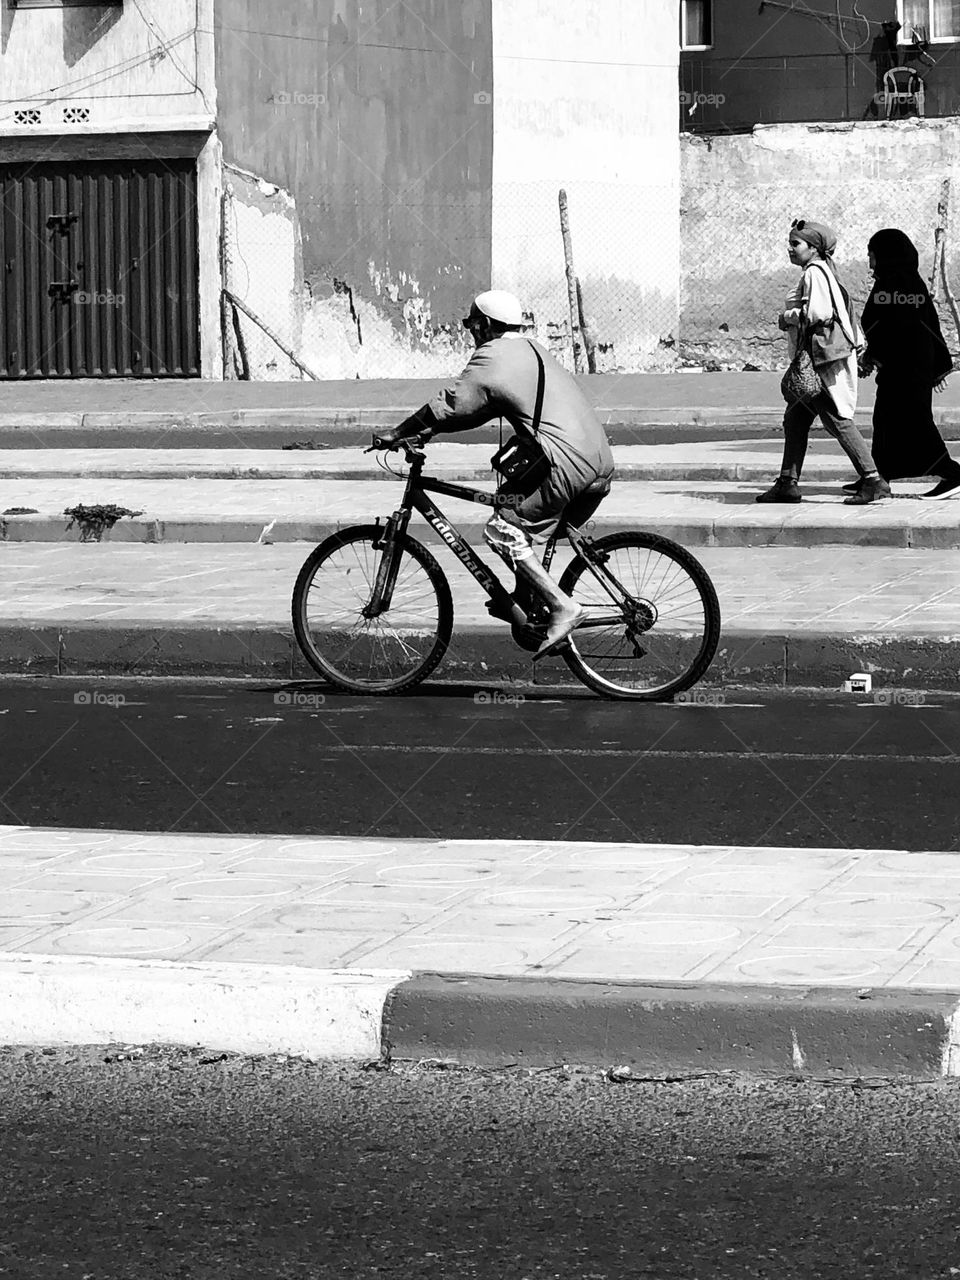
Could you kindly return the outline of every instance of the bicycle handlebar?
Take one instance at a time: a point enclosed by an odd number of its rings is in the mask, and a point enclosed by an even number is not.
[[[409,436],[394,440],[387,440],[380,436],[373,434],[371,446],[364,450],[365,453],[380,451],[403,451],[408,458],[420,456],[425,456],[423,452],[424,438],[419,435]]]

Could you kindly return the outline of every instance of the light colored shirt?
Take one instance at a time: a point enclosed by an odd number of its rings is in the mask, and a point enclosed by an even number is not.
[[[506,333],[483,344],[475,352],[456,383],[443,389],[429,405],[439,432],[465,431],[502,416],[519,435],[531,433],[537,394],[538,364],[529,341],[517,333]],[[575,489],[614,475],[614,461],[602,424],[576,380],[540,344],[535,344],[543,362],[545,375],[543,403],[537,438],[553,465],[563,471]]]
[[[796,356],[797,328],[805,307],[807,323],[813,324],[832,320],[835,311],[842,331],[855,348],[845,359],[816,367],[834,404],[839,417],[852,419],[856,408],[858,389],[857,356],[856,348],[864,343],[859,326],[849,313],[833,271],[825,261],[814,259],[804,269],[796,288],[788,295],[783,315],[787,325],[789,360]]]

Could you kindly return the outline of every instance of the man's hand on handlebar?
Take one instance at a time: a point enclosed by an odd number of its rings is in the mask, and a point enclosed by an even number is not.
[[[428,429],[417,434],[398,435],[396,431],[385,431],[374,434],[371,446],[364,452],[387,450],[394,451],[408,446],[415,449],[421,448],[431,437],[433,433]]]

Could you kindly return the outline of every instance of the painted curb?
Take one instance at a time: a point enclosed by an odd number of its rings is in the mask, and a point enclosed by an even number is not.
[[[576,1065],[625,1068],[637,1076],[722,1071],[851,1077],[874,1076],[928,1078],[960,1074],[960,993],[875,989],[865,997],[850,989],[703,985],[685,987],[638,983],[595,983],[550,979],[498,978],[421,974],[397,986],[388,997],[384,1010],[383,1039],[385,1054],[396,1060],[442,1059],[479,1067]]]
[[[0,1044],[39,1045],[158,1043],[209,1047],[249,1054],[281,1053],[316,1059],[375,1059],[381,1056],[382,1013],[387,994],[410,975],[407,971],[355,971],[317,970],[282,965],[198,964],[91,957],[53,957],[9,952],[0,957]]]
[[[35,620],[0,621],[0,675],[108,676],[209,676],[288,681],[309,680],[320,692],[325,687],[304,661],[286,624],[186,625],[178,621],[44,624]],[[917,634],[736,631],[725,629],[714,663],[697,689],[713,689],[727,685],[839,688],[852,671],[871,671],[876,688],[960,690],[960,634]],[[534,669],[530,655],[516,647],[505,627],[494,623],[458,626],[435,680],[466,680],[485,687],[503,682],[534,683]],[[559,671],[570,682],[561,658],[542,671],[539,687],[555,687]]]
[[[315,1060],[443,1060],[469,1067],[580,1065],[622,1069],[623,1078],[721,1071],[837,1078],[876,1076],[927,1079],[960,1075],[960,993],[876,989],[866,994],[835,988],[667,986],[653,984],[312,969],[281,965],[183,963],[92,957],[56,957],[10,953],[0,958],[0,1045],[51,1045],[166,1044],[250,1054],[284,1054]]]

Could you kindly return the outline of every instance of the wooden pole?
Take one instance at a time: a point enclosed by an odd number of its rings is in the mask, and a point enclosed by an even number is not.
[[[580,328],[576,277],[574,268],[569,220],[567,197],[565,190],[561,189],[559,193],[559,202],[560,222],[564,253],[570,317],[574,367],[575,373],[581,373],[583,369],[581,345],[578,339]]]
[[[949,282],[946,263],[946,243],[949,227],[951,179],[943,180],[938,208],[938,223],[937,234],[940,240],[939,265],[939,273],[945,296],[951,312],[959,344],[960,342],[960,312]],[[935,262],[937,256],[935,248]]]
[[[231,303],[251,319],[279,348],[296,367],[313,380],[320,380],[317,374],[308,368],[270,327],[261,319],[243,302],[229,291],[225,289],[224,292]]]
[[[235,312],[227,300],[225,289],[228,276],[227,231],[227,202],[229,198],[228,191],[223,189],[221,199],[220,260],[221,294],[221,340],[224,377],[226,379],[228,366],[231,362],[229,335],[229,326],[231,317],[235,317]]]
[[[935,244],[934,261],[930,279],[930,291],[932,299],[936,301],[939,289],[943,258],[943,253],[949,202],[950,179],[945,179],[942,184],[937,214],[937,224],[935,230]]]
[[[592,325],[585,314],[581,284],[579,278],[576,278],[576,288],[579,323],[586,353],[588,371],[591,375],[596,373],[596,336]]]
[[[241,380],[250,381],[250,369],[245,340],[243,335],[238,307],[225,296],[224,303],[230,307],[233,327],[240,364]]]

